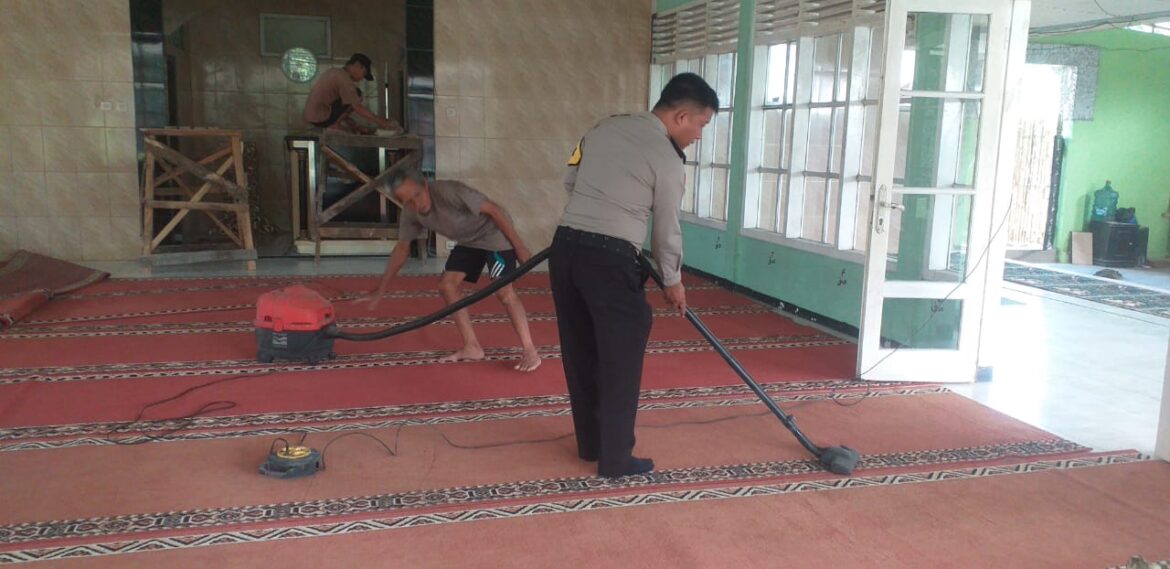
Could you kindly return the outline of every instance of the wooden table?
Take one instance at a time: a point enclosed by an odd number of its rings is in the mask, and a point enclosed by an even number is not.
[[[308,220],[309,235],[314,242],[314,260],[320,262],[321,240],[326,238],[347,239],[396,239],[398,234],[397,228],[387,224],[388,204],[401,208],[400,204],[384,184],[395,173],[408,168],[418,168],[422,162],[423,148],[422,139],[414,135],[382,136],[358,135],[326,130],[320,136],[315,191],[312,196]],[[335,151],[332,147],[354,147],[377,148],[387,156],[381,171],[372,178]],[[382,223],[337,222],[332,220],[373,192],[381,194]],[[361,182],[362,185],[341,197],[327,208],[322,204],[330,176]]]
[[[143,222],[143,256],[154,257],[163,241],[191,211],[201,212],[213,221],[220,231],[240,248],[236,251],[225,255],[223,251],[191,251],[175,254],[179,257],[170,262],[190,262],[215,259],[248,260],[253,268],[256,255],[252,233],[247,182],[243,161],[242,130],[170,127],[155,129],[142,129],[146,154],[142,192]],[[218,149],[201,158],[191,158],[169,145],[167,139],[191,140],[202,139],[223,144]],[[154,228],[154,210],[178,210],[169,222],[155,234]],[[235,218],[235,231],[218,217],[216,213],[227,213]]]

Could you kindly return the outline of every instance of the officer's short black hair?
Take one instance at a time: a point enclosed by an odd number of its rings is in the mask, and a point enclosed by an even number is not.
[[[719,103],[717,94],[705,80],[697,74],[686,72],[673,76],[662,90],[659,100],[654,106],[654,110],[662,110],[676,107],[685,103],[692,103],[702,108],[719,109]]]

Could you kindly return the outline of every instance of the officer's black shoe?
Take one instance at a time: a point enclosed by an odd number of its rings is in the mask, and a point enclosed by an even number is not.
[[[599,470],[599,475],[603,477],[614,478],[623,476],[643,474],[652,471],[654,467],[653,460],[646,458],[639,458],[631,456],[627,463],[625,468],[614,472]]]

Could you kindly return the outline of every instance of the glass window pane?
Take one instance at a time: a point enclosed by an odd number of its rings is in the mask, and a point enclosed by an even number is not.
[[[785,86],[785,80],[787,76],[787,68],[789,44],[785,43],[770,46],[768,49],[767,74],[765,93],[765,105],[781,104],[784,100]]]
[[[826,172],[828,168],[828,160],[830,149],[833,110],[828,108],[818,108],[810,110],[809,127],[809,132],[806,161],[806,169],[813,172]]]
[[[719,164],[729,164],[729,151],[731,140],[730,134],[731,124],[731,112],[721,112],[717,114],[712,122],[715,126],[714,154],[711,162]]]
[[[898,140],[896,148],[894,172],[895,183],[903,186],[906,175],[906,169],[908,146],[906,142],[909,136],[910,120],[910,106],[904,103],[899,107],[898,120]]]
[[[715,85],[717,94],[721,108],[732,108],[734,77],[734,54],[729,53],[718,56],[718,78]]]
[[[779,181],[778,194],[778,202],[776,206],[777,211],[776,216],[777,221],[776,228],[776,232],[784,233],[784,228],[788,218],[787,211],[789,191],[789,184],[790,176],[787,174],[781,174]]]
[[[727,197],[728,168],[712,168],[712,177],[711,218],[722,221],[726,221]]]
[[[821,242],[825,225],[826,183],[825,179],[815,178],[808,178],[805,182],[805,188],[803,222],[801,237],[813,241]]]
[[[698,186],[696,196],[696,214],[700,217],[711,217],[712,194],[713,184],[712,168],[708,167],[700,167],[698,174]]]
[[[900,155],[905,147],[905,163],[898,168],[904,168],[904,186],[941,188],[968,187],[973,186],[981,101],[960,99],[943,99],[916,97],[910,99],[903,114],[905,122],[900,121],[897,147]]]
[[[884,28],[877,27],[871,30],[870,64],[865,97],[868,100],[876,100],[880,98],[881,82],[881,74],[884,63]]]
[[[685,165],[685,189],[681,209],[686,212],[694,214],[696,210],[695,204],[696,200],[695,190],[697,182],[697,177],[696,166],[692,165]]]
[[[836,108],[832,110],[832,128],[831,141],[832,145],[831,150],[829,166],[829,171],[835,173],[841,173],[843,161],[843,147],[845,136],[845,130],[844,121],[846,113],[844,108]]]
[[[863,176],[873,176],[873,164],[875,157],[877,138],[877,121],[879,113],[876,106],[864,106],[864,128],[859,169],[859,174]]]
[[[834,89],[838,63],[838,56],[841,34],[816,37],[814,51],[814,65],[812,79],[812,102],[832,102],[834,95]]]
[[[883,347],[899,346],[903,349],[958,349],[959,335],[963,301],[959,300],[887,298],[883,300],[882,329],[881,335]]]
[[[777,203],[779,195],[779,175],[772,173],[765,173],[760,176],[760,197],[758,207],[758,217],[757,228],[769,231],[775,231],[777,219]]]
[[[829,180],[827,186],[824,210],[825,222],[822,241],[827,244],[834,245],[837,243],[837,238],[839,221],[840,189],[840,180]]]
[[[783,139],[784,125],[783,117],[784,111],[779,109],[770,109],[763,111],[763,140],[761,160],[761,166],[768,168],[780,168],[781,144]]]
[[[835,100],[839,102],[843,102],[847,100],[848,92],[849,71],[851,64],[851,54],[844,51],[844,35],[840,35],[840,55],[839,59],[835,95]]]
[[[895,193],[894,201],[903,205],[906,210],[893,212],[890,236],[891,252],[897,242],[897,256],[887,267],[887,279],[901,281],[934,281],[957,282],[963,278],[968,264],[967,245],[970,227],[972,195],[945,196],[925,195],[910,195]]]
[[[907,54],[903,58],[903,84],[911,83],[914,90],[935,91],[956,91],[979,92],[982,88],[987,49],[989,15],[983,14],[910,13],[907,20],[906,45]]]
[[[703,128],[700,140],[692,144],[699,147],[699,155],[698,160],[701,165],[710,164],[715,150],[716,136],[716,132],[718,121],[718,114]]]

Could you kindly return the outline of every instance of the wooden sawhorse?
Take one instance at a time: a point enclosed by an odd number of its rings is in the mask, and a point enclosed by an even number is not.
[[[191,211],[200,211],[210,218],[223,233],[241,249],[225,256],[222,251],[177,254],[192,262],[203,260],[249,260],[249,268],[253,268],[256,257],[251,225],[246,174],[244,170],[242,132],[238,130],[173,127],[143,130],[146,157],[142,197],[143,217],[143,256],[157,258],[156,252],[163,241]],[[187,139],[227,139],[222,147],[201,159],[192,159],[164,142],[167,137]],[[155,235],[154,228],[154,213],[156,209],[178,211]],[[235,232],[217,216],[217,211],[235,215],[236,227]],[[193,178],[193,183],[184,177]]]
[[[321,134],[319,144],[317,176],[317,187],[310,207],[308,223],[311,238],[314,242],[314,260],[319,263],[322,238],[397,239],[397,229],[385,223],[378,224],[347,222],[332,222],[334,218],[373,192],[381,194],[384,214],[387,200],[400,208],[401,205],[384,184],[395,173],[408,168],[417,168],[421,165],[423,150],[422,138],[412,135],[401,135],[388,137],[350,134],[327,130]],[[388,158],[381,172],[372,178],[329,147],[340,146],[375,148],[392,155],[393,159]],[[361,186],[345,195],[325,209],[323,202],[331,167],[336,167],[340,176],[352,180],[362,182]]]

